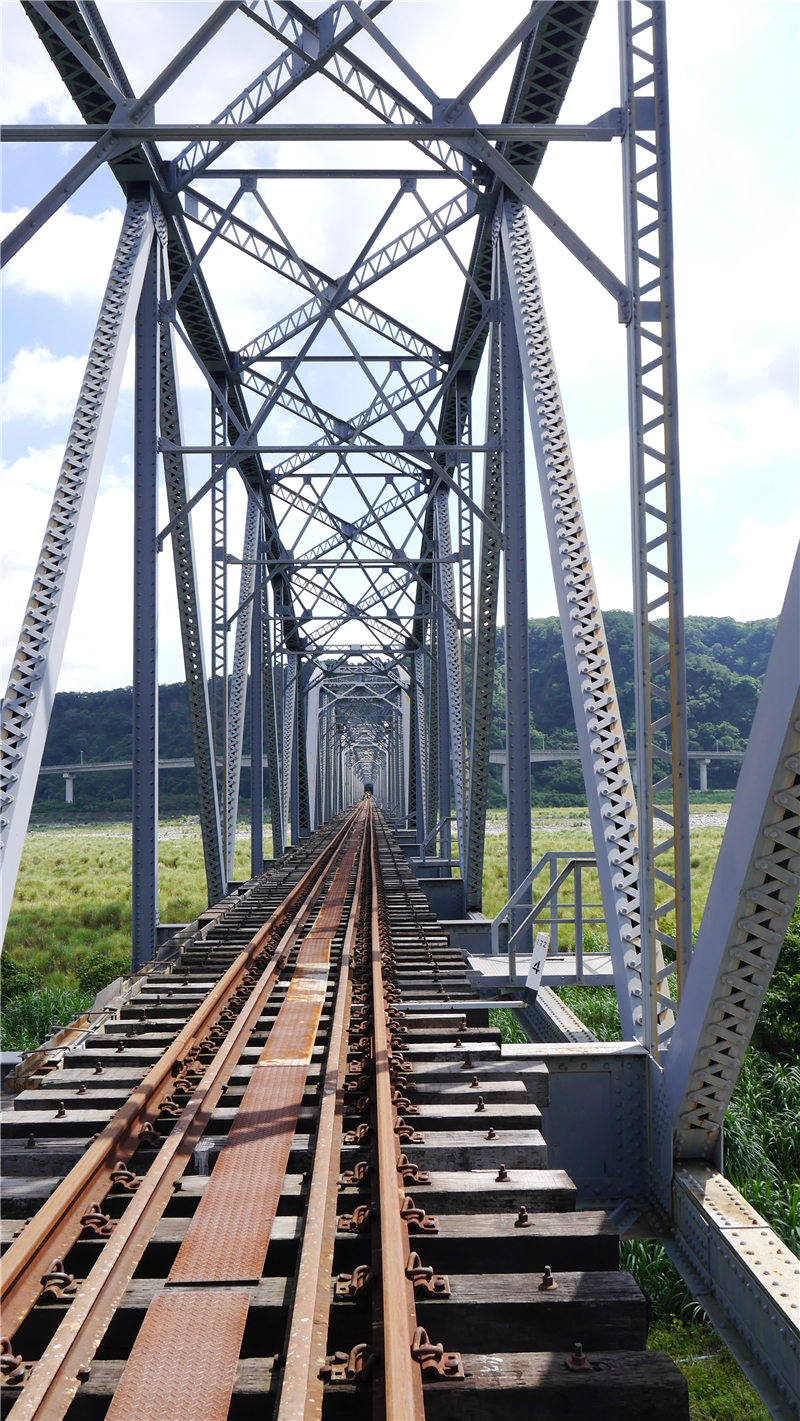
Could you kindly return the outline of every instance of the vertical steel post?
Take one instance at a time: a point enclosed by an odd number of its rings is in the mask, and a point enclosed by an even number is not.
[[[236,619],[233,656],[227,702],[227,721],[225,729],[224,798],[224,834],[226,851],[227,877],[232,879],[244,733],[245,708],[247,696],[247,673],[255,599],[252,595],[256,577],[260,527],[262,517],[257,499],[251,495],[248,501],[245,523],[239,596],[239,613]]]
[[[531,870],[530,716],[524,433],[524,393],[510,287],[502,249],[498,242],[497,257],[500,262],[500,317],[501,412],[502,416],[504,567],[507,807],[508,829],[508,890],[511,895]],[[532,937],[529,929],[516,943],[517,955],[531,951]],[[511,933],[524,916],[524,910],[512,910],[509,927]]]
[[[425,704],[425,653],[421,650],[414,653],[411,663],[412,671],[412,730],[415,758],[416,827],[418,845],[424,844],[427,828],[425,808],[427,746]]]
[[[263,635],[263,670],[265,737],[270,793],[270,811],[273,840],[273,857],[277,859],[283,854],[285,843],[284,839],[281,788],[281,775],[276,698],[276,661],[273,655],[268,595],[269,585],[265,577],[263,593],[262,627]]]
[[[134,500],[134,583],[132,789],[132,969],[136,970],[154,957],[157,943],[158,903],[158,711],[157,622],[158,444],[158,357],[159,243],[152,243],[137,313],[135,331]]]
[[[227,561],[227,472],[213,484],[211,494],[212,617],[211,642],[211,707],[219,801],[225,814],[227,784],[228,652]],[[225,445],[227,441],[227,419],[225,411],[219,400],[212,396],[211,417],[212,445]],[[212,474],[216,472],[220,459],[213,455],[211,460]]]
[[[433,823],[446,820],[441,826],[439,838],[440,846],[440,856],[444,861],[452,858],[452,843],[451,826],[448,818],[451,808],[451,745],[447,666],[447,648],[442,626],[445,614],[440,609],[437,621],[437,648],[438,660],[436,684],[437,690],[438,764],[437,780],[439,797],[436,818]]]
[[[298,656],[298,684],[296,704],[297,709],[297,810],[298,842],[310,834],[311,826],[308,769],[307,718],[308,674],[303,673],[302,663]]]
[[[687,712],[683,592],[670,155],[665,7],[662,1],[632,4],[627,0],[619,6],[621,101],[626,121],[623,153],[627,282],[633,294],[633,313],[628,328],[628,368],[633,554],[635,706],[640,865],[639,875],[645,1044],[656,1052],[672,1030],[660,1019],[674,1007],[665,979],[677,969],[679,994],[691,959],[691,922]],[[674,950],[677,964],[658,965],[658,945]],[[671,790],[671,813],[658,803],[658,795]],[[668,767],[666,775],[654,770],[657,764]],[[672,870],[665,855],[672,853]]]
[[[290,658],[290,672],[294,681],[294,692],[292,698],[292,714],[289,800],[290,814],[291,840],[293,846],[299,845],[301,837],[300,761],[300,703],[302,695],[300,655],[294,654]]]
[[[258,525],[259,535],[256,541],[258,561],[256,569],[255,595],[252,602],[250,661],[250,713],[251,764],[250,773],[251,803],[251,875],[256,876],[264,872],[264,792],[263,747],[264,742],[263,625],[264,600],[263,595],[263,552],[262,521],[259,516]]]
[[[482,522],[477,601],[477,627],[473,659],[469,797],[468,801],[467,909],[481,910],[486,816],[488,801],[496,645],[501,546],[500,540]],[[502,523],[502,458],[499,446],[501,427],[500,344],[498,323],[493,321],[490,334],[487,385],[486,442],[498,444],[497,451],[485,455],[483,499],[483,510],[499,528]]]

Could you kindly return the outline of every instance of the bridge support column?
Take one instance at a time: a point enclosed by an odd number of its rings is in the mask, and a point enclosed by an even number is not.
[[[158,690],[157,667],[157,491],[159,246],[155,241],[151,246],[136,317],[135,336],[134,534],[133,710],[132,765],[132,969],[136,970],[155,955],[158,917]]]
[[[510,286],[502,251],[498,244],[497,259],[501,264],[501,325],[500,348],[501,373],[503,530],[505,535],[504,572],[506,716],[506,746],[505,789],[507,797],[508,845],[508,888],[510,896],[531,871],[530,720],[524,436],[524,393]],[[533,944],[530,929],[516,943],[517,954],[530,952]],[[513,910],[509,926],[512,933],[524,917],[524,910]]]

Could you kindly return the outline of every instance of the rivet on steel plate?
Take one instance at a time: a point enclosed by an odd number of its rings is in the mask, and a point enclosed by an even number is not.
[[[496,1182],[504,1182],[509,1179],[509,1175],[507,1169],[504,1165],[501,1165],[498,1173],[496,1177]]]
[[[592,1370],[592,1365],[585,1356],[581,1342],[575,1342],[573,1355],[567,1359],[566,1366],[571,1370],[577,1372],[586,1372]]]
[[[530,1227],[530,1219],[526,1207],[522,1206],[519,1211],[514,1226],[517,1228],[525,1228]]]
[[[557,1290],[558,1285],[554,1277],[550,1266],[546,1264],[540,1285],[539,1286],[539,1291],[553,1290]]]

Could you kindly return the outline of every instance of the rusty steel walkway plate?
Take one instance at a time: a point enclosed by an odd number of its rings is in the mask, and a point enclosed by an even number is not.
[[[212,1289],[158,1294],[150,1306],[107,1414],[107,1421],[224,1421],[227,1415],[251,1297],[246,1289]]]
[[[307,1073],[326,996],[332,940],[341,923],[361,834],[356,834],[345,851],[316,922],[301,947],[285,999],[254,1071],[204,1194],[170,1272],[167,1284],[204,1283],[256,1283],[261,1275],[303,1097]]]

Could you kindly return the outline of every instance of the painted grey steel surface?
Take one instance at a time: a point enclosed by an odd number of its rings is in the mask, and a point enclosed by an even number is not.
[[[100,477],[153,234],[153,219],[149,201],[136,199],[128,204],[100,311],[63,460],[2,709],[0,812],[0,848],[2,852],[2,932],[6,927],[34,795]]]
[[[670,964],[663,964],[662,946],[675,953],[679,991],[689,968],[692,940],[687,713],[673,266],[673,248],[665,5],[626,1],[619,6],[621,87],[626,126],[623,149],[627,281],[633,296],[628,331],[628,380],[631,471],[637,791],[639,814],[639,925],[642,949],[643,1039],[656,1051],[669,1040],[676,1004],[669,989]],[[672,806],[668,811],[655,797],[671,789]],[[665,868],[667,851],[672,854],[673,870]]]
[[[158,527],[158,486],[159,340],[158,311],[161,287],[160,242],[152,241],[136,317],[135,338],[133,553],[134,557],[132,740],[132,964],[134,971],[153,958],[156,949],[158,916],[158,732],[159,728],[157,535]]]
[[[502,215],[502,235],[551,558],[565,645],[567,668],[587,793],[588,804],[615,973],[623,1037],[642,1037],[642,969],[638,927],[638,852],[636,810],[620,712],[588,544],[588,540],[526,212],[520,204],[505,203]]]
[[[724,1118],[797,898],[800,884],[800,554],[793,569],[726,830],[714,874],[664,1072],[679,1158],[711,1159]]]
[[[173,525],[171,539],[196,775],[209,906],[224,896],[228,876],[223,866],[223,847],[214,755],[211,709],[204,653],[195,555],[190,517],[181,517],[188,499],[185,464],[182,454],[164,453],[163,462],[168,511]],[[159,392],[161,437],[172,442],[182,443],[180,394],[178,386],[173,333],[170,325],[163,323],[159,327]]]
[[[228,692],[227,749],[225,760],[225,859],[227,880],[232,879],[243,745],[248,666],[254,609],[257,599],[253,597],[261,511],[256,499],[251,495],[248,500],[242,551],[242,561],[233,656]],[[260,665],[263,653],[263,637],[260,616],[258,630],[262,645],[257,659]]]
[[[524,407],[523,374],[515,327],[513,279],[497,232],[498,289],[500,308],[500,383],[502,442],[501,473],[504,545],[504,591],[505,721],[508,780],[508,891],[511,898],[531,872],[530,747],[530,705],[527,588],[527,527],[525,486]],[[520,927],[525,915],[520,909],[512,909],[510,924],[512,933]],[[518,939],[517,948],[522,954],[531,950],[531,935],[527,931]]]
[[[482,906],[486,816],[488,799],[497,632],[497,619],[500,578],[501,539],[483,524],[480,531],[481,538],[476,601],[476,628],[473,657],[471,734],[470,745],[470,790],[468,808],[466,881],[467,908],[478,912]],[[486,444],[495,443],[498,449],[484,460],[483,510],[493,524],[502,527],[502,457],[500,447],[502,424],[500,374],[500,338],[498,322],[492,322],[489,347],[487,381]]]

